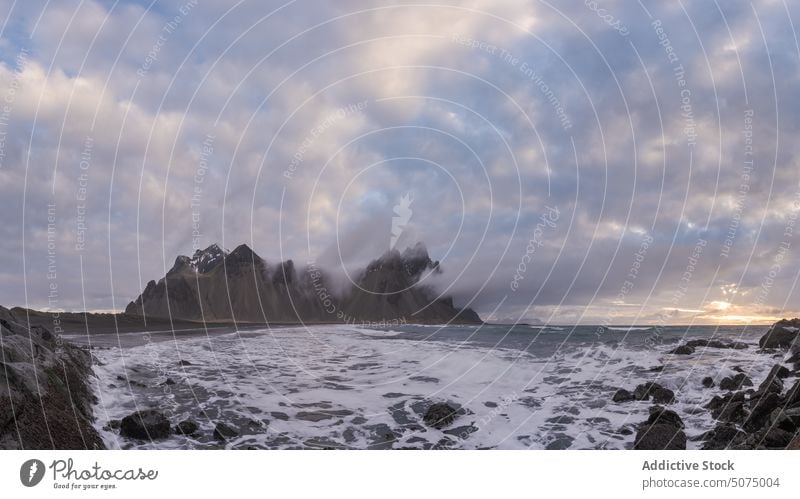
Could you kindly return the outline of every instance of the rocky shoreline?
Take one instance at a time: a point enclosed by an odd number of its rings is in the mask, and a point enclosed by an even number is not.
[[[87,351],[63,341],[43,326],[36,325],[29,328],[22,324],[28,324],[24,317],[18,317],[7,309],[0,307],[0,449],[104,449],[104,444],[93,425],[92,407],[96,401],[91,389],[92,363],[91,354]]]
[[[760,339],[758,352],[772,359],[781,358],[781,362],[776,363],[756,388],[747,373],[734,367],[738,374],[717,379],[704,377],[701,382],[706,389],[720,391],[701,408],[708,411],[718,425],[698,437],[702,444],[701,449],[714,450],[787,449],[800,450],[800,319],[778,321]],[[687,448],[687,436],[684,432],[684,424],[679,415],[665,406],[674,402],[674,393],[659,384],[655,381],[639,385],[631,392],[621,388],[613,395],[613,402],[620,403],[636,400],[653,402],[648,419],[638,425],[633,448],[641,450],[682,450]],[[746,343],[701,339],[687,342],[670,351],[670,355],[690,357],[699,348],[720,348],[741,349],[749,347]],[[792,385],[786,381],[791,377],[795,378]]]
[[[688,436],[679,413],[669,408],[681,396],[660,383],[661,369],[652,369],[652,379],[629,389],[619,388],[612,397],[613,403],[621,405],[644,401],[653,403],[646,421],[625,427],[621,434],[630,435],[633,449],[658,450],[685,450],[689,441],[703,449],[800,449],[800,319],[779,321],[760,338],[757,352],[767,363],[759,376],[735,366],[731,374],[705,377],[696,380],[709,394],[696,410],[705,413],[716,422],[713,428],[699,435]],[[92,389],[92,355],[89,350],[66,343],[39,323],[25,328],[26,316],[0,307],[0,365],[0,449],[105,449],[94,423],[92,408],[96,401]],[[252,424],[267,425],[268,421],[246,422],[212,418],[212,428],[188,418],[171,418],[156,406],[105,422],[104,430],[131,442],[155,442],[176,435],[215,441],[221,446],[252,430],[245,426]],[[469,419],[470,411],[449,400],[420,400],[419,425],[434,428],[446,436],[440,441],[423,442],[425,449],[459,448],[459,441],[477,429]],[[694,339],[683,343],[667,353],[672,359],[691,362],[692,356],[708,349],[744,350],[753,346],[742,342],[714,339]],[[367,425],[369,448],[404,448],[394,430],[385,424]],[[295,448],[318,449],[348,449],[347,443],[315,438],[308,442],[299,442]],[[295,416],[300,420],[307,421],[341,417],[340,411],[306,409]],[[181,368],[193,365],[189,360],[176,361]],[[272,416],[280,420],[286,414],[273,412]],[[772,367],[767,376],[763,375],[770,363]]]

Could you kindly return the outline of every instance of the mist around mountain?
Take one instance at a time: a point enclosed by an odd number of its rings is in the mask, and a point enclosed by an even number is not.
[[[126,307],[126,314],[149,317],[211,322],[319,322],[408,324],[481,323],[481,319],[473,310],[456,308],[451,298],[438,296],[435,290],[426,284],[425,275],[441,272],[438,261],[432,261],[424,244],[418,243],[400,252],[394,248],[371,262],[363,269],[351,275],[351,280],[344,286],[336,281],[331,274],[313,264],[298,266],[291,260],[270,264],[244,244],[229,252],[214,244],[190,257],[178,256],[173,266],[162,279],[149,282],[140,296]]]

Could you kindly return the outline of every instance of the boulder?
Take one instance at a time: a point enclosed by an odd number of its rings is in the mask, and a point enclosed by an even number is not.
[[[653,396],[655,392],[660,392],[663,397],[666,393],[661,391],[665,390],[670,393],[673,393],[657,383],[651,382],[646,382],[648,383],[641,384],[636,387],[633,393],[635,400],[649,400],[651,396]]]
[[[748,376],[743,373],[738,373],[732,377],[726,377],[721,380],[719,385],[720,389],[727,391],[733,391],[738,390],[745,386],[753,386],[753,382]]]
[[[747,418],[749,414],[745,407],[744,402],[738,401],[733,401],[723,406],[719,411],[712,411],[712,415],[717,419],[721,421],[738,424],[742,424]]]
[[[788,389],[784,397],[784,405],[787,407],[791,407],[800,404],[800,379],[798,379],[791,388]]]
[[[611,401],[618,402],[625,402],[635,400],[635,398],[633,394],[627,390],[623,389],[618,389],[614,394]]]
[[[762,438],[762,445],[768,448],[779,449],[784,449],[790,445],[794,437],[794,434],[779,428],[771,428],[765,432]]]
[[[234,438],[239,435],[238,431],[226,424],[222,422],[218,422],[214,430],[213,435],[217,440],[224,441]]]
[[[712,417],[720,421],[741,424],[748,415],[745,405],[746,398],[744,392],[736,392],[721,397],[717,395],[704,407],[710,410]]]
[[[704,435],[702,449],[705,450],[725,450],[740,445],[745,441],[747,434],[736,427],[736,425],[729,423],[723,423],[718,425]]]
[[[189,436],[197,432],[198,428],[199,428],[197,423],[191,420],[186,420],[181,422],[176,425],[175,429],[175,433],[181,435]]]
[[[634,445],[634,449],[641,450],[677,450],[686,449],[686,443],[687,439],[683,430],[684,424],[679,415],[674,411],[666,409],[660,406],[654,406],[650,408],[650,414],[647,421],[640,426],[635,437]]]
[[[704,377],[702,381],[702,385],[706,388],[713,388],[715,384],[713,378],[711,377]]]
[[[780,404],[780,400],[778,394],[769,392],[757,398],[751,399],[750,404],[750,413],[743,426],[746,431],[754,432],[763,427],[768,421],[771,414]]]
[[[660,406],[654,406],[650,408],[650,414],[648,419],[645,424],[651,425],[656,424],[668,424],[680,428],[684,428],[684,423],[678,414],[674,411],[666,409]]]
[[[428,408],[423,417],[424,424],[437,429],[441,429],[447,427],[456,419],[459,414],[458,409],[446,403],[435,403]]]
[[[657,423],[655,424],[645,424],[639,428],[636,435],[634,445],[634,449],[639,450],[685,450],[687,439],[685,434],[681,428],[670,424]]]
[[[774,378],[784,379],[789,377],[791,375],[791,371],[787,368],[779,364],[773,365],[773,367],[767,377],[767,379]]]
[[[710,340],[704,339],[697,339],[693,340],[687,341],[685,345],[694,348],[704,347],[707,348],[732,349],[746,349],[749,347],[746,343],[734,341],[714,339]]]
[[[669,389],[661,387],[659,387],[651,392],[652,398],[654,403],[661,404],[669,404],[674,402],[675,396],[673,391]]]
[[[695,352],[695,348],[687,345],[681,345],[669,352],[670,353],[676,355],[689,355],[694,353]]]
[[[758,389],[754,395],[754,397],[760,397],[767,393],[773,393],[780,394],[783,390],[783,383],[779,377],[775,375],[771,372],[765,380],[759,385]]]
[[[170,423],[164,414],[156,410],[145,410],[134,413],[123,418],[120,424],[120,435],[123,436],[143,440],[153,440],[167,438],[170,433]]]
[[[759,341],[760,348],[765,349],[788,349],[792,348],[796,341],[800,330],[800,319],[794,319],[790,320],[784,319],[774,324],[762,337]]]
[[[784,409],[779,407],[774,410],[770,416],[769,423],[770,427],[777,427],[790,432],[795,433],[800,427],[800,407]]]

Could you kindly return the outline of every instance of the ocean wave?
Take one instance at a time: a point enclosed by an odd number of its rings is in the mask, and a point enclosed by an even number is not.
[[[577,344],[546,357],[537,357],[526,351],[459,342],[431,341],[396,338],[389,332],[343,326],[313,326],[300,335],[296,329],[274,329],[259,335],[225,335],[185,339],[122,349],[97,350],[96,383],[98,427],[111,448],[292,448],[318,445],[373,449],[387,444],[380,440],[391,433],[394,447],[428,448],[443,441],[456,448],[542,449],[546,448],[617,449],[631,448],[633,437],[620,432],[647,418],[649,402],[612,403],[614,390],[656,380],[676,393],[677,402],[672,406],[686,422],[688,436],[697,436],[715,425],[706,412],[696,410],[713,395],[699,383],[704,376],[719,377],[733,372],[733,365],[743,369],[755,380],[765,376],[763,359],[752,350],[706,349],[688,359],[677,359],[662,349],[633,348],[620,343]],[[137,410],[154,407],[165,411],[173,423],[192,418],[201,427],[197,437],[174,436],[154,443],[129,441],[102,427],[111,419],[119,419]],[[422,418],[427,403],[445,401],[462,406],[464,413],[452,426],[461,432],[426,428]],[[212,437],[215,424],[221,420],[238,428],[239,436],[222,444]],[[178,359],[188,360],[190,365],[178,366]]]

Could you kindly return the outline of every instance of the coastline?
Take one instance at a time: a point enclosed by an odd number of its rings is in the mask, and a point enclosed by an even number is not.
[[[198,422],[164,411],[162,397],[199,375],[202,358],[163,356],[161,361],[172,368],[155,379],[131,362],[126,369],[104,367],[103,360],[112,352],[167,340],[212,340],[240,331],[246,338],[262,332],[264,324],[208,324],[178,323],[175,329],[161,329],[164,324],[151,320],[148,331],[135,331],[135,322],[104,314],[97,315],[68,314],[63,338],[34,323],[30,329],[20,326],[20,314],[0,308],[5,372],[15,373],[4,378],[6,386],[13,390],[15,412],[9,416],[7,408],[2,414],[0,448],[40,448],[79,449],[108,447],[108,435],[122,442],[144,439],[159,448],[158,441],[180,433],[196,435]],[[673,370],[684,369],[689,383],[700,385],[701,377],[692,374],[695,363],[704,352],[745,351],[758,369],[733,366],[733,373],[702,379],[702,400],[695,408],[714,420],[715,426],[701,435],[690,434],[677,406],[681,395],[662,385],[662,367],[647,368],[646,381],[635,386],[621,377],[617,392],[605,399],[621,411],[636,403],[638,415],[647,403],[651,414],[643,421],[632,421],[619,429],[619,435],[635,449],[687,449],[687,442],[696,442],[691,446],[705,449],[771,449],[800,447],[797,436],[800,408],[800,356],[797,352],[798,320],[775,323],[757,343],[714,339],[690,339],[673,345],[669,351],[662,350],[659,359]],[[424,444],[430,448],[456,448],[477,429],[469,418],[480,418],[480,410],[472,411],[446,398],[424,397],[415,397],[416,416],[407,412],[402,427],[424,431],[426,414],[434,405],[448,422],[442,427],[444,438]],[[114,412],[119,419],[97,418],[97,396],[114,385],[151,394],[149,411],[130,413]],[[287,425],[302,425],[347,413],[355,417],[344,398],[339,409],[301,409],[297,415],[268,403],[273,427],[288,416]],[[225,443],[254,423],[211,416],[217,426],[205,427],[206,441]],[[379,427],[378,448],[399,448],[398,429],[373,420],[365,428]],[[320,443],[311,438],[308,443],[290,448],[347,448],[330,439]],[[43,380],[45,398],[39,399],[36,385],[29,378]],[[303,325],[290,323],[268,325],[277,331]],[[14,421],[23,421],[26,428],[15,437]],[[292,344],[300,338],[285,330],[282,335]],[[34,320],[48,320],[51,314],[31,313]],[[97,369],[108,371],[102,388]],[[570,416],[562,413],[558,422],[569,425]],[[399,363],[383,361],[383,368],[390,370]],[[53,366],[60,366],[66,375],[59,377]],[[116,320],[123,328],[107,327]],[[25,357],[26,347],[36,355]],[[267,364],[276,361],[267,354]],[[346,326],[339,323],[313,324]],[[428,428],[429,435],[440,430]],[[558,327],[551,334],[562,334]],[[400,394],[386,393],[390,398]]]

